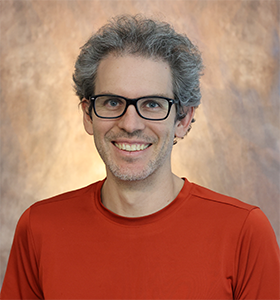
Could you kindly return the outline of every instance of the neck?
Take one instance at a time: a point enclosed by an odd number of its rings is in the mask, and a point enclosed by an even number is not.
[[[120,180],[109,173],[103,186],[101,194],[103,205],[116,214],[127,217],[139,217],[148,215],[157,212],[166,206],[174,200],[182,188],[184,183],[184,181],[169,171],[168,176],[165,175],[154,174],[143,180],[135,181],[126,181]],[[160,173],[164,174],[164,172]]]

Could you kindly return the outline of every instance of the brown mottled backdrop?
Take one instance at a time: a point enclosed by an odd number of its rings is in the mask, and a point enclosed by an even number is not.
[[[143,13],[172,23],[177,30],[186,33],[202,50],[206,68],[202,83],[203,103],[197,111],[196,121],[189,136],[175,146],[173,156],[173,169],[175,173],[207,187],[261,207],[273,225],[275,232],[279,237],[279,193],[280,187],[279,122],[279,1],[269,0],[258,1],[202,0],[193,1],[183,0],[52,0],[46,1],[0,0],[1,66],[1,235],[1,283],[4,272],[17,220],[23,211],[35,201],[66,191],[84,186],[105,176],[104,167],[93,145],[92,139],[84,132],[78,101],[73,91],[71,79],[74,62],[80,47],[92,33],[114,15],[125,13]]]

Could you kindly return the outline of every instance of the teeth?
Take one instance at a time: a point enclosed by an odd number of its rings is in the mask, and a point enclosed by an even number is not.
[[[136,151],[138,151],[146,149],[149,145],[141,144],[126,144],[122,143],[122,144],[115,143],[115,146],[120,149],[123,150],[131,152]]]

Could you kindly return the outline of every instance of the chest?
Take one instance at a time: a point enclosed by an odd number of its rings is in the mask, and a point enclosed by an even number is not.
[[[39,269],[41,285],[46,299],[54,298],[75,299],[192,299],[232,299],[233,256],[229,250],[228,240],[223,237],[221,232],[216,232],[207,228],[197,228],[181,223],[182,228],[176,224],[163,228],[147,227],[146,229],[134,227],[130,228],[105,226],[95,224],[95,226],[80,226],[59,228],[39,245],[40,249]]]

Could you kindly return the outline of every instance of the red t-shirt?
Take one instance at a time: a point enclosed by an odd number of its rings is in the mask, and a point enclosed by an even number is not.
[[[2,289],[1,299],[279,299],[279,250],[274,233],[269,222],[260,209],[193,184],[185,180],[185,184],[176,199],[165,208],[153,214],[137,218],[128,218],[116,215],[103,206],[100,199],[100,192],[103,180],[87,187],[35,203],[23,214],[18,224]]]

